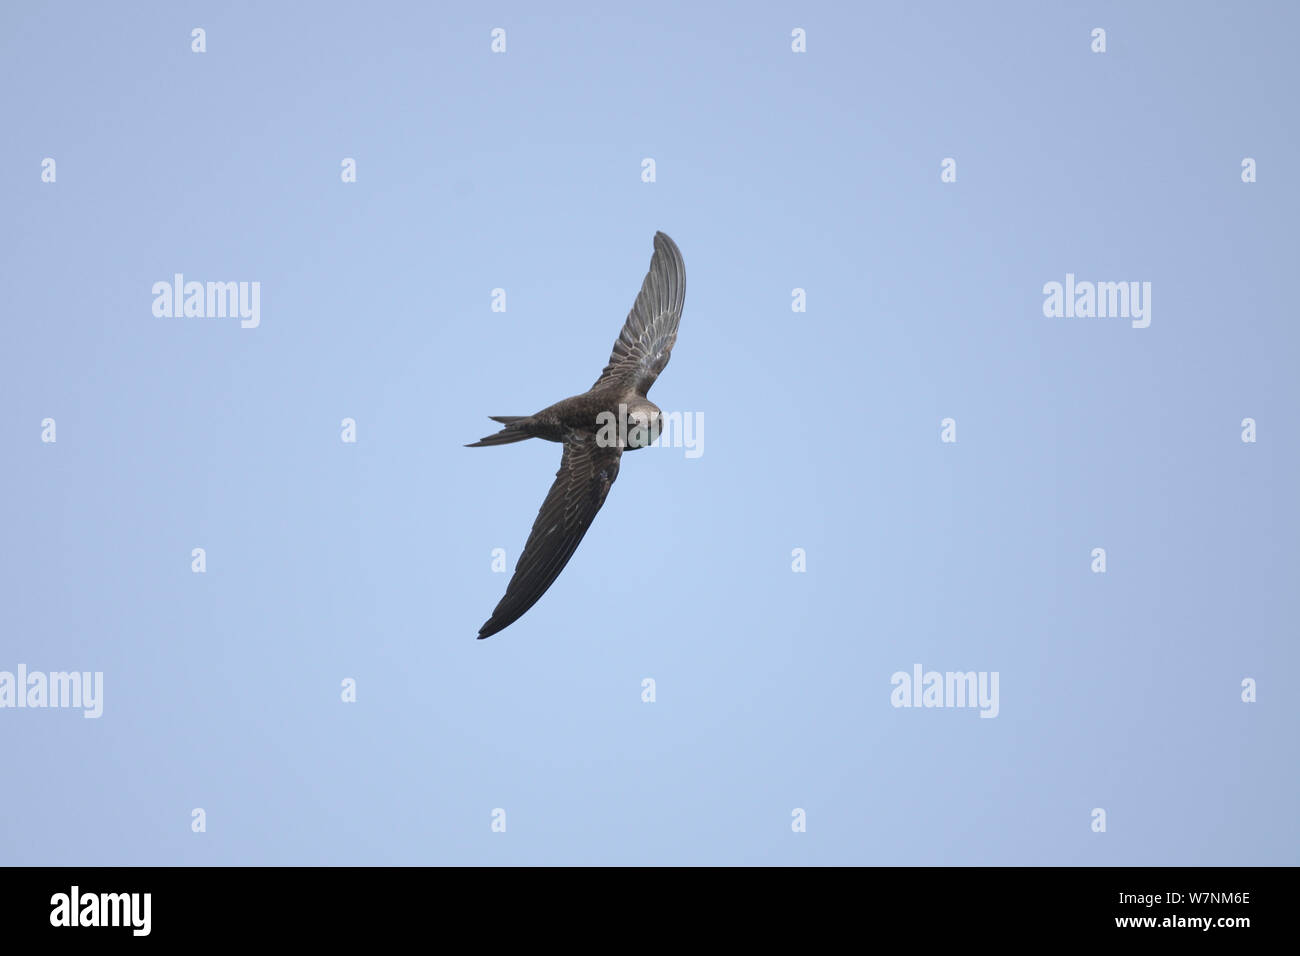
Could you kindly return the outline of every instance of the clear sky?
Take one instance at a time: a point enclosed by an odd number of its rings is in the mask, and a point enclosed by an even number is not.
[[[72,709],[0,707],[0,862],[27,864],[1294,864],[1298,861],[1296,222],[1298,217],[1295,4],[916,4],[527,4],[5,4],[0,15],[4,320],[0,324],[1,672],[102,672],[101,717]],[[703,426],[698,456],[663,447],[628,454],[602,513],[559,581],[526,617],[486,642],[474,636],[506,588],[493,549],[512,567],[560,459],[553,443],[462,448],[496,427],[485,416],[533,412],[594,382],[641,283],[658,229],[681,246],[689,280],[677,349],[650,398]],[[258,282],[259,319],[155,316],[155,282]],[[895,673],[997,673],[997,716],[969,707],[893,707]],[[1136,281],[1148,319],[1045,316],[1046,284]]]

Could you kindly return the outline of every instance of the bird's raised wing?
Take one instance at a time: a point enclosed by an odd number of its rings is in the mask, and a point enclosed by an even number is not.
[[[632,387],[643,397],[667,364],[675,341],[684,301],[685,285],[684,261],[676,245],[665,233],[657,232],[654,238],[654,253],[640,292],[614,345],[609,363],[593,387],[620,384]]]
[[[566,442],[556,479],[540,509],[506,592],[489,619],[479,631],[478,638],[483,639],[504,629],[528,611],[549,588],[571,557],[603,503],[619,472],[621,449],[615,446],[601,448],[594,439]]]

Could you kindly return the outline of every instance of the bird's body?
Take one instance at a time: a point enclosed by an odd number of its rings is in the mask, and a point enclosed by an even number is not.
[[[659,408],[632,390],[614,386],[598,388],[564,399],[530,416],[492,416],[493,420],[506,424],[508,428],[465,447],[482,447],[488,445],[510,443],[528,438],[536,438],[563,443],[597,437],[601,422],[609,421],[611,415],[616,425],[621,410],[621,417],[635,419],[648,412],[656,421],[661,414]],[[633,450],[641,445],[624,445],[624,450]]]
[[[647,446],[658,437],[662,412],[645,395],[666,365],[677,334],[685,290],[684,264],[677,246],[664,233],[656,233],[651,265],[638,297],[615,344],[609,363],[591,389],[549,406],[531,416],[492,416],[506,427],[467,447],[507,444],[535,437],[564,444],[560,470],[539,512],[506,593],[478,635],[480,640],[500,631],[523,615],[546,591],[573,554],[618,475],[622,452]]]

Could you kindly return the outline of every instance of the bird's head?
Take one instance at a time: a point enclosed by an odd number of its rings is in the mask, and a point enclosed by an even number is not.
[[[626,445],[629,450],[648,446],[659,438],[662,424],[662,414],[659,408],[646,399],[627,408],[627,434]]]

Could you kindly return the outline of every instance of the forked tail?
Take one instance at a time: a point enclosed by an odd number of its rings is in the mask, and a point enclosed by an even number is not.
[[[474,443],[468,444],[464,447],[481,447],[506,444],[521,441],[532,437],[524,427],[531,419],[531,416],[488,416],[494,421],[504,424],[506,427],[494,434],[485,437]]]

